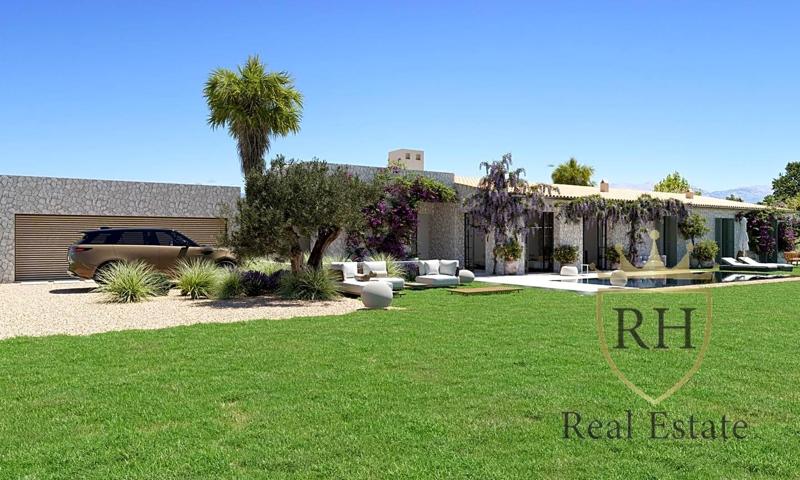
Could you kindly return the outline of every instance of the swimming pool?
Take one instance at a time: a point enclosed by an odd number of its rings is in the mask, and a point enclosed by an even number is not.
[[[700,272],[677,275],[672,275],[666,274],[658,276],[646,277],[635,277],[629,278],[625,286],[631,288],[657,288],[718,283],[748,282],[769,279],[790,277],[787,275],[764,275],[747,273],[723,272]],[[579,283],[604,286],[611,286],[610,278],[582,278],[576,279],[572,279],[561,279],[556,281],[564,282]]]

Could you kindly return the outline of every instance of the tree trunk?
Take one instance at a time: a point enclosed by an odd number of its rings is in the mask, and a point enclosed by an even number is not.
[[[292,240],[291,239],[290,258],[290,262],[292,273],[297,274],[301,272],[303,268],[303,254],[297,233],[290,227],[287,232]]]
[[[335,241],[341,231],[341,229],[337,227],[320,227],[318,231],[317,237],[308,259],[308,266],[315,269],[320,269],[322,265],[323,256],[328,247]]]

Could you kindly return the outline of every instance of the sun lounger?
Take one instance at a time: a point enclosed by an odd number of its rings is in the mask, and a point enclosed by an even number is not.
[[[793,266],[789,264],[773,263],[762,263],[748,257],[739,257],[738,260],[749,265],[758,266],[769,266],[774,267],[778,270],[785,271],[793,271]]]
[[[723,271],[755,271],[762,272],[777,271],[778,269],[776,265],[763,264],[753,265],[739,261],[731,257],[722,257],[720,260],[720,265],[719,269]]]

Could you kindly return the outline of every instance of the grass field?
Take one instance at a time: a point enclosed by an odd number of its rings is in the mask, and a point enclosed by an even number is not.
[[[627,389],[613,374],[600,353],[594,321],[595,297],[532,288],[510,295],[463,297],[437,291],[410,292],[395,302],[396,311],[361,311],[345,316],[183,327],[157,331],[107,333],[86,337],[25,338],[0,341],[0,478],[195,478],[389,478],[794,478],[800,474],[800,282],[713,289],[714,326],[710,348],[699,372],[675,395],[654,408]],[[574,410],[593,418],[621,418],[632,409],[636,425],[645,423],[650,410],[666,410],[671,417],[736,418],[749,422],[745,440],[651,440],[639,431],[632,440],[563,440],[561,412]]]

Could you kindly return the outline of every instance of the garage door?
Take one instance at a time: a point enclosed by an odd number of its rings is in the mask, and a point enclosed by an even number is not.
[[[225,220],[217,218],[161,217],[85,216],[39,215],[15,215],[15,277],[17,281],[62,279],[67,277],[67,248],[82,237],[81,231],[96,229],[102,226],[111,227],[146,227],[167,228],[180,231],[199,244],[215,245],[219,236],[226,228]]]

